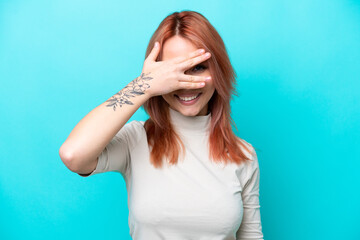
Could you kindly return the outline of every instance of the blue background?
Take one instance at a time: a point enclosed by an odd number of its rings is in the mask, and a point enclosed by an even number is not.
[[[106,0],[99,1],[79,0],[25,1],[1,0],[0,5],[0,69],[1,93],[0,182],[0,239],[129,239],[127,195],[124,181],[120,174],[111,172],[83,178],[67,169],[59,157],[59,148],[75,125],[89,112],[122,88],[141,73],[146,47],[151,36],[161,21],[171,12],[185,10],[199,11],[210,21],[222,36],[237,74],[239,96],[232,100],[232,115],[238,127],[237,135],[252,143],[257,150],[260,166],[260,200],[264,237],[268,240],[341,239],[360,239],[359,145],[360,141],[360,105],[359,101],[360,79],[360,2],[352,0],[279,1],[275,0],[211,1],[150,1],[125,2]],[[148,117],[140,108],[130,120],[144,120]]]

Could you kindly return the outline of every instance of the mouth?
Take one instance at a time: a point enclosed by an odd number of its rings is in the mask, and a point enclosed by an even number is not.
[[[178,94],[180,95],[175,94],[175,96],[180,103],[184,105],[191,105],[197,102],[200,97],[202,93],[194,93],[192,94]]]

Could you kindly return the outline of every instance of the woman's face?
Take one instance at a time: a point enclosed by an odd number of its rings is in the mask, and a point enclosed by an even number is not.
[[[169,104],[171,108],[181,113],[186,116],[195,116],[206,115],[208,110],[208,103],[212,96],[215,90],[213,83],[213,79],[209,80],[211,81],[206,81],[205,86],[201,88],[195,89],[179,89],[170,93],[162,95],[165,101]],[[180,56],[186,56],[190,53],[199,49],[189,41],[179,36],[173,36],[165,41],[163,48],[162,61],[168,60]],[[204,61],[195,66],[190,69],[187,69],[184,73],[189,75],[200,76],[210,76],[209,66],[208,61]],[[193,98],[193,96],[198,96],[194,99],[189,101],[179,99],[181,98],[188,97]]]

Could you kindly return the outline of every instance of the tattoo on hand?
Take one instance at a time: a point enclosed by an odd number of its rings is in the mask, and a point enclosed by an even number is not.
[[[134,97],[138,95],[142,95],[146,92],[144,91],[150,87],[150,85],[146,82],[149,81],[154,78],[147,76],[151,73],[150,72],[146,75],[143,73],[138,77],[132,81],[125,87],[120,91],[113,96],[108,100],[105,102],[109,102],[109,104],[105,106],[110,107],[112,107],[115,112],[117,106],[119,105],[121,108],[123,104],[133,105],[133,104],[129,99],[130,97]]]

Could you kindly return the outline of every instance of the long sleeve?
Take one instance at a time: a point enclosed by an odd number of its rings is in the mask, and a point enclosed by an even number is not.
[[[236,239],[241,240],[250,239],[263,240],[262,226],[260,213],[259,194],[260,172],[257,154],[252,146],[253,151],[253,155],[252,162],[250,165],[247,176],[248,176],[242,192],[243,207],[244,209],[242,222],[236,234]]]

